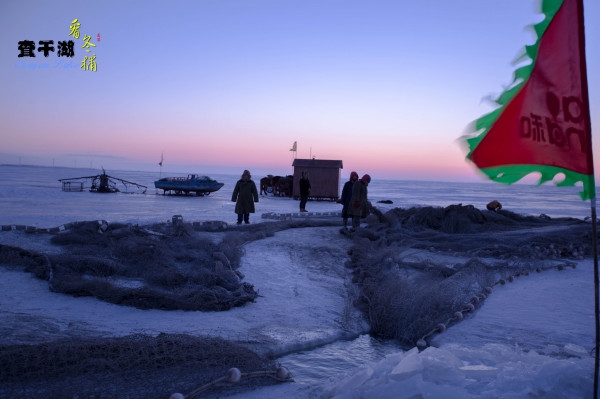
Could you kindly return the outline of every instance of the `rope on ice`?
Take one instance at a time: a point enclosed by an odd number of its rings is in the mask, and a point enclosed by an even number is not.
[[[493,291],[493,287],[489,286],[485,288],[485,293],[481,293],[471,298],[470,302],[464,305],[463,309],[455,312],[452,318],[450,318],[444,323],[440,323],[434,328],[417,341],[417,347],[421,350],[428,346],[427,340],[437,333],[442,333],[446,330],[448,325],[453,322],[458,322],[463,320],[465,314],[474,312],[476,306],[486,299]],[[505,285],[507,281],[512,282],[516,279],[514,278],[524,275],[529,275],[529,271],[519,272],[507,277],[507,279],[501,279],[494,283],[493,286],[498,285]],[[548,270],[554,268],[554,266],[544,268],[538,267],[534,270],[539,273],[543,270]],[[557,270],[562,271],[566,267],[562,264],[555,266]],[[577,268],[575,263],[568,263],[573,269]]]
[[[51,228],[39,228],[35,226],[17,225],[4,225],[0,226],[0,231],[24,231],[28,233],[49,233],[54,234],[69,230],[81,223],[87,223],[85,222],[72,222]],[[193,222],[192,224],[195,228],[200,227],[209,228],[214,231],[225,230],[227,226],[227,223],[220,221],[204,221],[202,222]],[[97,220],[98,228],[98,233],[102,234],[107,231],[109,225],[106,220]]]
[[[289,371],[286,367],[280,366],[274,371],[259,371],[246,373],[242,373],[238,368],[233,368],[229,369],[226,375],[219,378],[196,389],[185,395],[178,393],[173,393],[169,399],[189,399],[215,386],[220,386],[224,384],[229,385],[238,384],[243,378],[269,377],[281,382],[294,382]]]

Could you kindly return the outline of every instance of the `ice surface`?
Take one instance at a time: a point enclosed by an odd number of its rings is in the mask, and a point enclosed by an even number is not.
[[[345,373],[324,374],[319,384],[296,377],[296,381],[230,396],[234,398],[481,398],[588,398],[592,396],[594,365],[594,292],[592,259],[578,261],[575,269],[551,270],[520,277],[513,282],[496,288],[476,312],[434,338],[429,349],[394,353],[378,361],[371,360]],[[50,292],[45,282],[25,273],[0,268],[0,323],[4,343],[40,337],[36,327],[45,326],[44,333],[65,336],[73,334],[121,335],[135,333],[155,334],[162,332],[214,335],[257,342],[280,354],[309,348],[359,336],[367,331],[356,311],[349,307],[350,274],[342,265],[348,243],[337,231],[337,227],[289,230],[246,245],[241,272],[262,294],[255,303],[240,308],[218,313],[142,310],[113,305],[91,298],[75,298]],[[174,214],[182,214],[185,220],[214,220],[233,221],[233,206],[226,191],[212,197],[192,198],[137,197],[133,195],[101,196],[89,193],[62,193],[54,181],[40,191],[51,195],[38,194],[28,186],[25,194],[5,180],[1,203],[21,202],[20,208],[0,208],[0,224],[19,224],[51,227],[71,221],[100,219],[136,223],[169,220]],[[261,198],[253,223],[270,221],[261,219],[261,212],[290,213],[297,211],[297,201],[286,199]],[[50,250],[46,243],[23,231],[0,232],[0,243],[22,246],[37,250]],[[311,211],[332,212],[341,210],[337,203],[309,203]]]

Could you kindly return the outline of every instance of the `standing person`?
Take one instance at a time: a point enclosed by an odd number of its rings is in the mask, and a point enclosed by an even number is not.
[[[254,203],[259,201],[257,188],[253,180],[251,180],[251,175],[248,170],[244,170],[240,180],[237,181],[232,196],[232,202],[236,202],[235,211],[237,215],[237,225],[241,224],[243,219],[246,224],[249,224],[249,214],[255,212],[255,208]]]
[[[348,220],[349,216],[348,211],[349,206],[352,195],[352,190],[353,184],[357,181],[359,177],[356,171],[352,171],[349,179],[343,186],[341,199],[340,201],[343,206],[342,210],[343,226],[347,229]]]
[[[308,212],[305,208],[311,190],[311,186],[310,182],[308,178],[308,174],[305,170],[301,174],[301,178],[299,182],[300,194],[300,212]]]
[[[352,216],[352,227],[351,231],[353,231],[360,226],[360,219],[366,216],[370,205],[367,198],[368,192],[367,187],[371,180],[371,177],[366,173],[362,178],[354,183],[352,187],[352,194],[349,207],[348,208],[348,214]]]

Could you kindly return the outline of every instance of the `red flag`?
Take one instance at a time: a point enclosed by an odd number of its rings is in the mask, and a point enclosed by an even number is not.
[[[161,153],[161,161],[159,163],[160,166],[162,166],[163,160],[163,153]]]
[[[582,199],[595,198],[595,189],[585,57],[583,15],[583,0],[542,0],[542,10],[547,17],[534,27],[539,38],[534,45],[525,47],[526,54],[533,62],[516,70],[513,85],[502,94],[496,102],[500,105],[498,109],[476,121],[475,129],[479,135],[467,138],[470,151],[467,157],[491,179],[502,183],[511,184],[534,172],[541,173],[539,184],[553,179],[557,174],[562,173],[566,177],[557,185],[572,186],[579,182],[583,183]]]

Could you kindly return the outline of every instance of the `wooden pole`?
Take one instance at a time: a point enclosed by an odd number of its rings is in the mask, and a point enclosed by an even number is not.
[[[600,301],[599,278],[598,262],[597,239],[597,228],[596,205],[596,200],[594,197],[591,201],[592,233],[592,241],[594,261],[594,276],[595,298],[595,357],[593,398],[598,398],[598,387],[599,371],[600,359],[599,355],[600,331]]]
[[[587,161],[592,169],[591,189],[594,195],[591,199],[592,237],[593,254],[594,258],[595,321],[595,355],[594,378],[593,398],[598,399],[598,385],[600,365],[600,358],[599,354],[600,346],[600,299],[599,278],[598,261],[597,238],[597,220],[596,209],[595,186],[595,179],[593,171],[592,137],[591,120],[589,106],[589,95],[587,81],[587,74],[585,44],[585,30],[583,0],[577,0],[578,18],[579,22],[578,27],[580,66],[580,72],[582,95],[582,102],[584,106],[583,114],[586,126],[589,130],[588,139],[588,146]]]

